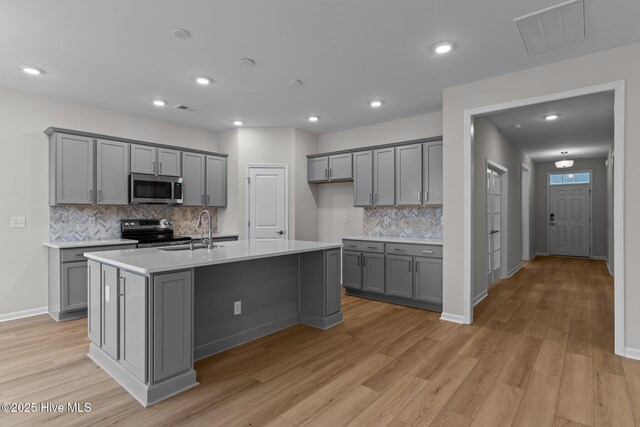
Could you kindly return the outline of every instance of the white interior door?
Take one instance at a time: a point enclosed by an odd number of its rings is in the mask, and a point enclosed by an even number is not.
[[[571,185],[549,185],[549,253],[555,255],[586,257],[590,257],[590,215],[591,211],[590,202],[591,197],[589,184],[575,184]]]
[[[501,277],[502,265],[501,241],[502,237],[502,176],[489,168],[487,171],[487,231],[488,235],[487,241],[488,245],[487,252],[487,284],[490,285]]]
[[[249,230],[248,239],[287,239],[287,206],[286,175],[285,167],[278,167],[249,167],[248,180],[248,212],[249,221],[248,226]]]

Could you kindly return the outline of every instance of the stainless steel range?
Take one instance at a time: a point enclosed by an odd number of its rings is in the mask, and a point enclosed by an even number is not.
[[[157,247],[178,245],[190,243],[192,239],[188,236],[174,236],[173,223],[171,219],[164,218],[162,219],[129,219],[121,220],[121,235],[123,239],[130,239],[137,240],[139,248]]]

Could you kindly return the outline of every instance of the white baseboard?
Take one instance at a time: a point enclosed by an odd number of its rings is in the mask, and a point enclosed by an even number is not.
[[[547,256],[549,255],[548,252],[536,252],[534,255],[534,257],[539,256]]]
[[[457,323],[462,324],[464,323],[464,316],[447,313],[442,312],[440,319],[441,320]]]
[[[522,268],[522,264],[520,264],[517,266],[508,273],[507,278],[510,278],[515,274]]]
[[[608,258],[605,256],[592,256],[592,259],[597,260],[601,260],[608,261]]]
[[[34,316],[48,313],[48,306],[41,307],[27,310],[3,314],[0,314],[0,323],[3,322]]]
[[[640,360],[640,349],[632,348],[630,347],[626,347],[624,356],[631,359]]]
[[[534,260],[536,258],[537,254],[538,253],[533,253],[528,259],[523,257],[522,256],[521,261],[529,262]]]
[[[611,277],[614,277],[613,270],[610,265],[608,258],[606,261],[606,266]]]
[[[479,294],[474,300],[474,306],[481,302],[484,299],[488,296],[488,292],[489,291],[485,290]]]

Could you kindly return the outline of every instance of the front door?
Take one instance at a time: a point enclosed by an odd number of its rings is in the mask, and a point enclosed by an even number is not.
[[[275,167],[250,167],[248,179],[248,204],[247,208],[249,213],[248,239],[287,239],[286,208],[286,179],[285,168],[280,166]]]
[[[490,285],[502,277],[502,266],[501,262],[502,256],[501,252],[502,226],[502,176],[495,171],[487,168],[487,229],[488,237],[487,241],[488,245],[487,252],[487,284]]]
[[[573,256],[580,257],[590,257],[590,199],[591,193],[589,184],[575,184],[571,185],[549,185],[549,251],[551,255]]]

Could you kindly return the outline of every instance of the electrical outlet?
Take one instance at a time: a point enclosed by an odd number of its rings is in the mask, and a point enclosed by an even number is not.
[[[443,225],[444,223],[444,218],[443,214],[440,218],[440,224]]]
[[[349,222],[347,214],[346,216],[345,214],[343,220],[346,225],[348,222]]]
[[[241,314],[241,301],[235,301],[234,304],[234,315],[238,315]]]
[[[11,217],[11,228],[25,228],[26,226],[26,218],[24,217]]]
[[[88,220],[89,224],[89,226],[94,226],[96,225],[96,221],[95,216],[90,216]]]

